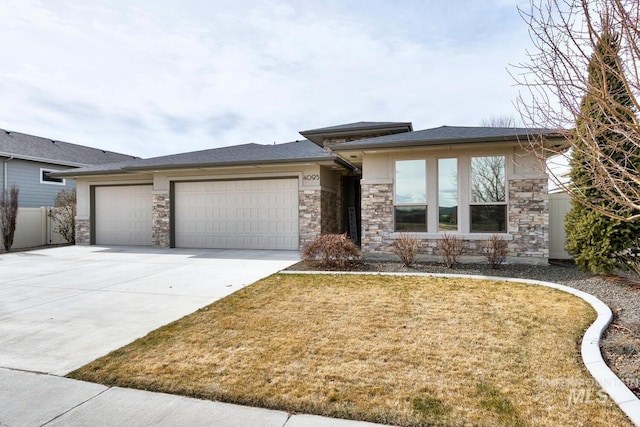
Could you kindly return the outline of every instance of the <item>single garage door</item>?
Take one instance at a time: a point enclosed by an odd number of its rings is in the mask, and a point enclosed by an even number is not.
[[[189,182],[176,183],[174,188],[175,210],[175,246],[190,248],[284,249],[298,250],[298,179],[265,179],[255,180]]]
[[[109,245],[152,245],[152,185],[127,185],[125,186],[105,186],[95,187],[95,234],[96,244]]]

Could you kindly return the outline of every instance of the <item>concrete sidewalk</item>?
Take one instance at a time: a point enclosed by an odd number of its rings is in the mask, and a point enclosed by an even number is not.
[[[124,247],[71,246],[6,254],[0,255],[0,427],[11,426],[221,426],[353,427],[373,424],[304,415],[291,415],[284,412],[222,403],[151,392],[113,387],[67,379],[63,375],[146,334],[298,261],[298,252],[273,251],[201,250]]]
[[[252,427],[258,426],[271,427],[356,427],[376,426],[375,424],[307,415],[291,415],[285,412],[202,400],[173,395],[99,385],[45,374],[38,374],[0,368],[0,426],[93,426],[177,426]]]

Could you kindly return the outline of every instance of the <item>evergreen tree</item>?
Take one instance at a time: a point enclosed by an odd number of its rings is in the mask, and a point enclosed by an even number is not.
[[[576,145],[572,155],[570,175],[573,191],[583,194],[590,203],[605,210],[616,209],[615,202],[604,196],[595,183],[594,176],[595,165],[590,163],[596,161],[623,164],[636,157],[627,155],[630,151],[637,152],[637,148],[624,136],[613,132],[610,124],[623,120],[633,122],[635,113],[632,100],[625,86],[618,56],[619,48],[619,39],[606,24],[605,29],[592,56],[588,69],[589,86],[594,93],[588,92],[584,97],[581,104],[581,113],[576,123]],[[571,201],[572,206],[566,218],[565,225],[568,252],[573,255],[577,265],[581,270],[602,273],[611,273],[615,267],[622,267],[612,255],[634,246],[640,233],[640,221],[625,222],[606,216],[595,209],[587,207],[575,200]],[[581,141],[587,135],[595,140],[603,155],[594,156],[587,152]],[[610,94],[616,109],[604,108],[599,104],[604,98],[602,93]]]

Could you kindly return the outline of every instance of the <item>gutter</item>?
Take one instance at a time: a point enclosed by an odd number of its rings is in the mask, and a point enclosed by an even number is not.
[[[29,156],[25,155],[15,154],[4,152],[0,152],[0,157],[9,157],[9,159],[17,159],[33,161],[41,163],[45,163],[53,165],[69,166],[76,167],[83,167],[92,166],[87,164],[83,163],[62,160],[58,160],[43,158],[35,156]]]
[[[225,167],[245,167],[264,165],[274,166],[279,165],[286,165],[304,163],[314,163],[335,162],[353,171],[357,171],[357,168],[338,155],[327,156],[292,159],[275,159],[267,161],[260,161],[254,160],[246,161],[199,163],[166,164],[135,166],[123,166],[117,169],[105,170],[93,170],[83,171],[82,169],[78,170],[59,171],[59,172],[49,174],[54,177],[67,178],[85,176],[108,175],[134,173],[147,173],[155,171],[170,170],[197,169]]]

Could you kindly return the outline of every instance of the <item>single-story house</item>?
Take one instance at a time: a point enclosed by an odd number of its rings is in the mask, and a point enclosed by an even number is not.
[[[413,233],[427,244],[429,253],[436,254],[437,241],[445,234],[455,234],[463,239],[467,256],[481,256],[481,242],[496,233],[509,242],[510,262],[542,263],[547,261],[549,253],[548,179],[544,164],[521,146],[529,139],[545,134],[545,144],[563,144],[561,136],[548,130],[481,127],[441,127],[416,131],[410,122],[359,122],[303,131],[304,140],[272,145],[247,144],[57,172],[56,177],[77,180],[78,201],[77,240],[78,244],[149,245],[163,247],[280,249],[299,250],[321,233],[346,232],[359,243],[365,257],[390,256],[392,243],[404,232]]]
[[[34,208],[44,206],[52,206],[56,195],[63,189],[68,190],[75,188],[75,181],[63,178],[50,176],[51,173],[68,169],[111,163],[127,160],[138,159],[136,157],[46,138],[0,129],[0,174],[2,181],[2,190],[6,190],[15,184],[19,189],[19,207]]]

